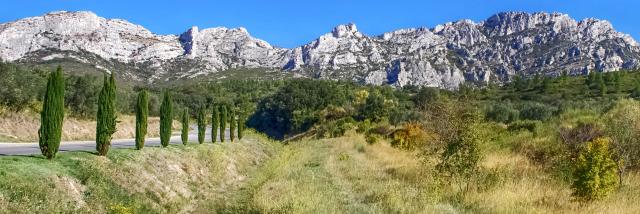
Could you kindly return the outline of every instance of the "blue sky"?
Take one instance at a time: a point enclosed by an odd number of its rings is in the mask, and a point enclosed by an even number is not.
[[[203,28],[220,26],[231,27],[245,27],[254,36],[279,47],[293,47],[307,43],[321,35],[328,32],[337,24],[356,23],[359,30],[368,35],[376,35],[400,28],[417,27],[430,27],[447,22],[466,18],[476,21],[484,20],[491,15],[501,11],[554,12],[566,13],[578,20],[589,17],[610,20],[618,31],[630,34],[636,39],[640,39],[640,1],[636,0],[469,0],[465,1],[445,0],[329,0],[320,1],[290,0],[232,0],[226,1],[204,0],[60,0],[7,0],[0,8],[0,22],[6,22],[32,16],[38,16],[51,11],[62,10],[74,11],[81,10],[90,10],[105,18],[121,18],[143,26],[158,34],[180,34],[193,25]]]

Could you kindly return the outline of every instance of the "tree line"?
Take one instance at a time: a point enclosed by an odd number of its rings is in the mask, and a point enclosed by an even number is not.
[[[39,132],[39,146],[43,155],[48,159],[54,159],[59,149],[64,119],[65,81],[62,69],[59,65],[56,71],[49,74],[42,107]],[[210,116],[212,124],[211,142],[215,143],[219,133],[220,142],[225,142],[226,125],[229,124],[229,141],[236,141],[236,135],[242,140],[244,129],[244,116],[246,112],[239,107],[224,103],[204,105],[199,107],[197,115],[197,122],[198,142],[204,144],[207,121],[207,110],[212,109]],[[96,126],[96,150],[98,155],[106,156],[111,146],[112,136],[116,131],[117,118],[116,99],[116,86],[115,73],[104,75],[102,88],[97,101]],[[147,132],[149,111],[149,98],[147,90],[143,89],[138,92],[135,109],[136,120],[135,145],[136,150],[143,149]],[[160,139],[162,147],[168,147],[172,134],[174,115],[174,108],[172,96],[169,90],[165,90],[160,110]],[[184,108],[181,120],[183,126],[181,138],[184,145],[188,145],[189,122],[190,116],[188,108]]]

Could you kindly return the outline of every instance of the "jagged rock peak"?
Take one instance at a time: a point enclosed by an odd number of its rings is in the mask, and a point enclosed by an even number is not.
[[[352,80],[370,84],[387,84],[396,86],[415,85],[454,88],[459,84],[466,81],[485,83],[489,81],[510,81],[514,75],[531,75],[536,74],[555,75],[559,71],[568,71],[576,75],[592,70],[607,71],[640,68],[640,46],[631,36],[616,31],[608,21],[593,19],[575,20],[563,13],[543,13],[507,12],[496,14],[479,23],[464,19],[432,27],[402,29],[371,37],[359,32],[355,24],[338,25],[329,32],[305,45],[291,49],[277,48],[262,40],[252,37],[245,28],[204,28],[192,27],[178,35],[157,35],[141,26],[117,19],[106,19],[87,11],[74,12],[58,11],[43,15],[0,24],[0,60],[11,61],[44,62],[58,58],[64,58],[113,70],[125,70],[130,77],[146,80],[156,80],[169,77],[190,78],[227,69],[243,67],[277,69],[317,78]]]
[[[348,23],[350,24],[340,25],[336,26],[332,31],[332,35],[337,38],[350,37],[352,36],[357,37],[363,37],[363,34],[361,33],[357,30],[357,26],[353,23]]]

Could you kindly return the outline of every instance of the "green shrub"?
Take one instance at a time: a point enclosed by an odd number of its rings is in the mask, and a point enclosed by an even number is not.
[[[383,137],[378,134],[373,133],[369,133],[365,135],[365,141],[369,144],[375,144],[379,142],[382,138]]]
[[[575,178],[572,185],[574,191],[573,196],[579,199],[587,201],[601,199],[606,197],[616,189],[614,188],[618,185],[617,170],[617,166],[612,157],[612,154],[609,148],[610,141],[606,138],[599,138],[587,144],[587,146],[580,154],[574,165],[574,176]]]
[[[370,119],[373,122],[378,122],[388,117],[391,109],[390,101],[385,99],[385,97],[379,93],[380,92],[375,91],[368,96],[364,104],[359,108],[358,112],[358,116],[360,120]]]
[[[418,92],[413,99],[415,106],[421,109],[428,109],[429,106],[434,103],[439,101],[441,96],[440,94],[440,90],[439,88],[429,87],[422,87]]]
[[[603,119],[606,135],[612,138],[612,147],[616,153],[615,159],[620,165],[620,177],[622,180],[624,172],[629,168],[636,169],[640,168],[640,101],[628,99],[624,99],[619,101],[608,111],[603,115]]]
[[[446,140],[446,145],[440,157],[439,162],[436,167],[440,172],[451,178],[459,184],[461,185],[466,184],[466,188],[462,191],[467,191],[472,179],[477,172],[479,167],[478,164],[482,157],[482,152],[481,150],[484,138],[479,130],[478,125],[480,118],[474,111],[465,111],[462,116],[462,127],[455,131],[457,132],[456,136]]]
[[[372,124],[371,124],[370,120],[366,120],[359,122],[357,125],[356,132],[360,133],[364,133],[368,131],[372,128]]]
[[[354,145],[357,152],[358,151],[360,153],[364,153],[366,148],[366,145],[362,143],[358,143]]]
[[[339,119],[334,121],[327,122],[320,124],[316,127],[317,129],[316,137],[320,138],[333,137],[340,137],[345,135],[347,131],[352,130],[355,126],[354,124],[356,123],[354,119],[350,117],[346,117],[346,118]]]
[[[349,160],[350,158],[350,157],[347,153],[341,152],[338,156],[338,160],[343,161]]]
[[[22,68],[13,64],[1,62],[0,59],[0,105],[8,107],[11,110],[18,111],[28,107],[39,100],[45,92],[45,87],[42,87],[47,84],[47,72],[35,70],[25,70]]]
[[[497,122],[508,123],[518,120],[520,112],[516,109],[515,109],[511,103],[498,103],[494,105],[487,111],[486,116],[486,118]]]
[[[508,130],[511,131],[517,131],[526,130],[535,133],[538,127],[541,123],[539,121],[525,120],[521,120],[519,121],[514,122],[510,124],[509,123]]]
[[[521,108],[520,113],[520,118],[522,119],[533,120],[537,120],[544,121],[550,118],[555,113],[557,109],[553,107],[540,103],[527,103]]]

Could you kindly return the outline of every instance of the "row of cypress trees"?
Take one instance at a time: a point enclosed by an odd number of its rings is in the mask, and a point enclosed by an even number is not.
[[[136,107],[136,149],[141,150],[144,146],[148,123],[147,119],[148,117],[148,92],[143,89],[138,93],[138,101]],[[162,147],[168,147],[172,133],[173,115],[173,103],[170,91],[165,91],[160,109],[160,141]],[[189,118],[189,113],[188,109],[184,109],[182,116],[182,129],[181,138],[184,143],[188,140]]]
[[[216,138],[219,137],[220,142],[224,142],[225,138],[224,133],[225,133],[226,125],[229,124],[230,133],[229,136],[231,141],[235,140],[237,135],[238,139],[242,139],[244,128],[244,117],[239,114],[236,117],[236,113],[230,108],[224,105],[220,105],[217,107],[212,107],[211,120],[212,125],[211,130],[211,137],[212,143],[215,143]],[[206,108],[200,108],[196,117],[197,121],[198,139],[198,144],[203,144],[205,139],[205,134],[207,122],[206,113]],[[182,130],[182,142],[186,145],[188,141],[189,124],[188,111],[185,109],[182,120],[183,125]]]
[[[43,155],[48,159],[54,158],[58,151],[60,146],[64,116],[64,99],[65,83],[62,69],[59,65],[54,73],[49,74],[41,115],[41,125],[38,131],[39,137],[39,146]],[[109,151],[113,134],[116,130],[117,117],[116,112],[116,86],[115,77],[112,72],[110,76],[104,75],[103,86],[99,95],[96,119],[96,149],[98,155],[105,156]],[[230,123],[230,137],[231,141],[235,140],[235,132],[241,140],[244,129],[244,120],[241,113],[237,118],[235,112],[224,105],[213,108],[211,117],[212,127],[212,142],[214,142],[219,132],[220,141],[224,143],[226,123]],[[139,150],[144,147],[148,124],[149,104],[149,98],[147,90],[141,90],[138,95],[135,109],[136,115],[135,147]],[[173,104],[170,92],[165,91],[160,110],[160,137],[162,147],[168,147],[171,136],[173,117]],[[197,112],[198,140],[200,144],[204,143],[206,124],[206,109],[202,108]],[[182,140],[185,146],[188,140],[189,122],[189,110],[185,109],[182,116]]]

